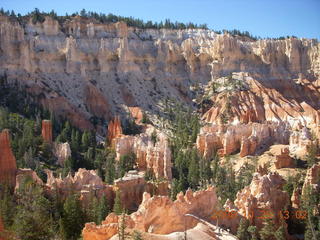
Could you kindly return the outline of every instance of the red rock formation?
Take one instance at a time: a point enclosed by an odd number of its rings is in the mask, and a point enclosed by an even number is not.
[[[290,154],[289,148],[283,148],[282,150],[281,148],[281,153],[278,155],[276,155],[276,159],[274,163],[276,168],[276,169],[285,168],[294,168],[295,166],[293,159],[290,157],[289,152]]]
[[[109,143],[111,144],[113,140],[114,139],[121,136],[122,134],[122,130],[120,118],[119,116],[116,116],[114,119],[109,122],[108,127],[107,138]]]
[[[256,151],[264,148],[269,145],[272,141],[276,141],[279,143],[288,143],[289,136],[289,132],[285,123],[266,123],[262,124],[258,123],[248,123],[250,124],[227,125],[223,126],[214,124],[205,126],[201,129],[197,139],[197,147],[200,153],[205,157],[211,157],[212,153],[217,150],[223,154],[221,155],[228,155],[240,151],[240,156],[253,155]]]
[[[52,143],[53,138],[52,137],[52,124],[50,120],[43,120],[42,123],[42,136],[44,140],[45,141],[49,143]]]
[[[146,169],[151,170],[154,174],[156,178],[161,178],[172,179],[171,166],[171,152],[167,136],[161,132],[157,134],[157,141],[154,143],[151,138],[151,134],[155,128],[148,128],[145,133],[139,135],[133,136],[124,136],[118,137],[113,140],[113,146],[116,152],[117,158],[119,160],[121,156],[127,154],[131,153],[135,153],[136,157],[137,157],[136,162],[138,166],[139,170],[145,171]]]
[[[307,188],[307,186],[310,186],[313,191],[320,191],[320,163],[316,163],[318,164],[315,164],[310,168],[307,170],[307,172],[303,186],[302,190],[302,194],[305,194],[305,192]]]
[[[112,206],[114,195],[112,186],[105,184],[97,174],[94,170],[79,169],[72,178],[70,173],[66,178],[62,178],[61,175],[57,178],[54,177],[52,172],[46,169],[47,177],[46,190],[49,195],[53,195],[57,193],[63,198],[65,198],[71,193],[79,193],[83,204],[87,204],[91,201],[93,196],[95,196],[99,198],[105,195],[107,199],[109,206]]]
[[[123,207],[128,210],[131,211],[137,210],[142,201],[143,193],[146,192],[156,195],[161,195],[165,196],[168,195],[168,181],[163,181],[159,183],[155,184],[150,182],[146,182],[144,177],[144,173],[135,171],[129,171],[125,176],[119,179],[115,180],[114,187],[115,191],[119,189],[121,202]]]
[[[260,174],[262,176],[268,174],[268,166],[265,164],[261,165],[259,165],[256,170],[256,172]]]
[[[235,205],[240,215],[250,220],[251,224],[257,226],[259,230],[262,226],[263,219],[268,216],[272,216],[271,218],[277,226],[280,224],[280,219],[279,212],[286,208],[289,204],[289,197],[287,192],[282,191],[282,187],[285,181],[278,173],[271,173],[262,176],[256,172],[250,185],[244,188],[244,189],[237,193],[237,197],[235,201]],[[261,215],[265,215],[264,217]]]
[[[216,209],[217,201],[217,197],[214,188],[211,187],[206,190],[202,190],[194,193],[189,189],[184,196],[181,192],[177,197],[177,200],[173,202],[167,197],[161,196],[155,196],[151,197],[149,193],[144,193],[142,204],[140,205],[138,210],[126,218],[127,228],[155,234],[166,234],[181,231],[195,227],[199,221],[209,219],[212,213]],[[83,233],[84,240],[101,239],[110,239],[117,232],[116,229],[119,219],[112,212],[100,226],[96,226],[94,223],[86,224]]]
[[[292,205],[291,203],[292,208],[297,209],[301,208],[300,207],[300,195],[301,189],[295,188],[292,194],[291,199],[291,201]]]
[[[17,169],[15,156],[13,155],[10,144],[9,130],[3,130],[0,134],[0,183],[4,184],[8,184],[13,187],[15,186],[15,181],[16,173]]]
[[[90,84],[88,84],[85,89],[86,104],[87,104],[89,112],[98,117],[103,118],[107,120],[111,118],[110,106],[106,99],[103,95],[94,85]]]
[[[140,124],[142,123],[143,115],[142,109],[138,107],[128,107],[131,115],[135,120],[136,124]]]
[[[221,123],[221,118],[223,114],[228,116],[228,122],[238,122],[243,123],[273,121],[279,121],[279,120],[292,122],[300,121],[306,125],[318,125],[320,120],[320,113],[315,106],[319,106],[317,100],[320,96],[319,91],[315,88],[316,82],[312,83],[306,80],[301,88],[297,88],[294,83],[287,81],[278,82],[276,86],[264,84],[243,73],[238,73],[237,76],[243,83],[248,85],[247,88],[242,91],[233,91],[227,94],[223,92],[216,94],[210,100],[216,104],[204,114],[203,119],[207,122],[219,124]],[[307,102],[305,102],[300,98],[304,98],[300,93],[301,89],[310,93],[310,99],[303,99]],[[310,117],[305,118],[306,115]],[[303,95],[306,96],[307,92]]]

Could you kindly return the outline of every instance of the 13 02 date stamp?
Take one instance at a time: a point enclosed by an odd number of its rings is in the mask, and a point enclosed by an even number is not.
[[[293,219],[303,220],[307,218],[307,211],[303,210],[296,210],[292,211],[286,210],[281,210],[277,212],[276,212],[269,210],[261,209],[257,209],[257,210],[249,212],[247,216],[246,217],[251,220],[254,218],[261,219],[272,219],[276,217],[282,218],[282,219],[286,220],[290,218]],[[238,216],[238,212],[233,210],[232,211],[220,210],[216,210],[211,216],[211,218],[215,220],[218,219],[233,219],[237,217]],[[274,216],[277,215],[279,216]]]

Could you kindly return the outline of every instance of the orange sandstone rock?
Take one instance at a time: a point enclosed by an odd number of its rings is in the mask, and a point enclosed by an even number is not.
[[[143,193],[147,192],[154,195],[158,195],[167,196],[168,194],[168,181],[163,181],[157,184],[149,182],[146,182],[143,172],[138,172],[133,170],[128,172],[125,176],[119,179],[115,180],[114,185],[114,191],[119,190],[121,202],[123,207],[129,211],[133,211],[137,210],[142,201]]]
[[[120,118],[119,116],[116,116],[114,119],[109,122],[108,127],[107,138],[109,143],[111,144],[113,139],[114,139],[121,136],[122,134],[122,130]]]
[[[134,118],[136,123],[139,124],[141,124],[142,123],[143,115],[142,109],[138,107],[128,107],[132,117]]]
[[[290,157],[289,152],[290,154],[289,148],[283,148],[282,150],[281,148],[281,153],[278,155],[276,155],[276,159],[274,163],[276,168],[278,169],[283,168],[291,168],[295,167],[295,165],[293,159]]]
[[[177,195],[177,200],[173,202],[167,196],[155,196],[151,197],[149,193],[144,193],[142,202],[137,211],[126,217],[127,228],[155,234],[167,234],[188,229],[193,228],[203,219],[203,221],[210,219],[211,214],[217,208],[217,198],[214,187],[211,187],[206,190],[202,190],[194,193],[189,189],[184,196],[182,193]],[[112,213],[106,219],[100,226],[90,223],[85,225],[83,232],[84,240],[90,240],[95,239],[99,240],[103,239],[107,240],[116,234],[116,228],[119,218]]]
[[[282,187],[285,181],[278,173],[270,173],[266,175],[262,175],[255,173],[252,181],[250,185],[246,187],[242,190],[237,193],[237,197],[234,203],[237,208],[240,215],[250,220],[251,224],[256,226],[260,229],[262,227],[263,221],[266,216],[262,216],[265,215],[272,216],[273,221],[277,226],[281,223],[280,219],[279,212],[284,209],[289,205],[289,197],[287,192],[282,191]]]
[[[135,153],[136,157],[137,157],[136,162],[139,170],[145,171],[146,170],[151,170],[156,178],[172,179],[171,166],[171,152],[167,136],[164,133],[160,132],[157,133],[157,141],[153,142],[151,138],[151,134],[154,128],[150,128],[146,130],[146,133],[134,136],[122,136],[114,138],[113,142],[113,146],[116,152],[117,158],[119,160],[121,156],[127,154],[131,153]]]
[[[52,143],[53,138],[52,137],[52,124],[50,120],[43,120],[42,123],[42,136],[45,141],[49,143]]]
[[[15,156],[13,154],[10,144],[9,130],[5,129],[0,134],[0,183],[7,184],[8,184],[13,187],[15,186],[15,181],[17,169]]]

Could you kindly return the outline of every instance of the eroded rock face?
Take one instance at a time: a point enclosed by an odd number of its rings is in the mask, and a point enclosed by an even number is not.
[[[121,136],[114,139],[112,144],[116,152],[117,159],[119,160],[121,156],[127,154],[131,153],[135,153],[137,159],[136,160],[139,170],[145,171],[146,170],[151,170],[156,178],[172,179],[171,166],[171,151],[169,145],[167,136],[161,132],[157,132],[157,138],[156,142],[152,142],[151,135],[155,128],[150,128],[145,131],[147,132],[139,135],[133,136]]]
[[[15,181],[17,169],[16,160],[11,149],[10,141],[9,130],[6,129],[1,132],[0,133],[0,183],[4,184],[8,184],[10,186],[14,187],[15,185]]]
[[[310,186],[312,191],[320,191],[320,163],[316,164],[315,163],[312,167],[307,170],[307,172],[303,186],[302,191],[302,193],[303,195],[306,190],[307,186]]]
[[[15,190],[19,189],[19,188],[25,179],[28,178],[32,179],[35,183],[41,186],[43,186],[43,182],[33,170],[29,169],[23,169],[19,168],[17,171],[16,179],[16,183]]]
[[[131,116],[136,120],[134,121],[138,124],[141,124],[142,122],[143,116],[143,112],[141,108],[137,107],[129,107],[129,109]]]
[[[93,196],[99,197],[99,198],[105,195],[109,204],[113,202],[114,194],[111,186],[104,184],[100,177],[98,176],[94,170],[79,169],[72,178],[70,173],[65,179],[60,176],[57,178],[54,177],[52,172],[46,169],[47,177],[46,189],[49,194],[58,194],[64,198],[68,196],[69,194],[74,193],[79,193],[80,197],[84,204],[86,204],[90,201]]]
[[[65,161],[70,157],[71,157],[71,151],[70,146],[68,142],[64,142],[66,143],[54,143],[54,154],[57,158],[58,159],[57,161],[60,166],[63,166]]]
[[[49,143],[52,143],[53,138],[52,137],[52,124],[50,120],[42,120],[42,136],[44,140],[45,141]]]
[[[301,208],[300,207],[300,197],[301,189],[297,188],[295,188],[292,194],[291,199],[291,201],[292,205],[291,203],[292,208],[297,209]]]
[[[143,172],[138,173],[137,171],[129,171],[124,177],[119,179],[115,180],[114,185],[114,189],[120,191],[120,197],[122,205],[126,210],[132,211],[137,210],[142,201],[143,193],[147,192],[154,195],[159,195],[168,196],[168,181],[162,181],[156,185],[145,181],[144,174]]]
[[[254,41],[225,34],[219,35],[210,30],[194,29],[179,30],[161,29],[136,29],[121,22],[112,24],[102,24],[90,19],[74,17],[60,25],[56,20],[46,17],[44,22],[35,24],[30,21],[23,26],[5,16],[0,17],[0,45],[3,57],[0,61],[0,73],[6,72],[9,81],[19,79],[20,83],[29,86],[28,90],[38,96],[39,102],[57,114],[68,118],[77,126],[89,129],[93,127],[89,119],[94,115],[104,118],[109,116],[109,110],[112,115],[126,112],[127,106],[137,106],[145,110],[156,112],[160,110],[159,99],[174,96],[181,102],[191,105],[193,93],[189,86],[199,82],[203,85],[234,72],[248,74],[259,83],[252,94],[244,91],[237,93],[240,105],[236,103],[236,99],[231,101],[235,116],[245,122],[274,119],[286,115],[286,110],[295,108],[294,116],[301,107],[307,112],[299,115],[317,116],[308,110],[317,108],[315,104],[319,98],[317,89],[320,70],[319,57],[319,43],[315,40],[290,38],[283,40],[262,40]],[[294,107],[286,102],[288,95],[295,99]],[[208,122],[216,121],[216,119],[206,116]],[[279,97],[276,92],[287,93]],[[302,91],[308,98],[300,97]],[[259,104],[262,99],[265,104]],[[268,88],[276,90],[270,92]]]
[[[244,189],[237,193],[237,197],[234,203],[240,215],[250,220],[251,224],[256,226],[261,229],[262,225],[263,219],[264,218],[272,216],[271,218],[277,226],[280,224],[279,212],[286,208],[290,204],[289,199],[288,192],[282,191],[282,187],[285,181],[278,173],[270,173],[266,175],[262,175],[255,173],[252,181],[250,185],[244,188]]]
[[[135,229],[143,232],[147,232],[157,234],[167,234],[192,228],[196,226],[200,219],[208,220],[216,206],[218,200],[214,188],[211,187],[206,190],[199,191],[194,193],[189,189],[184,196],[181,192],[177,197],[177,200],[173,202],[167,197],[163,196],[155,196],[151,197],[149,193],[144,193],[142,204],[140,205],[138,210],[126,218],[126,224],[129,229]],[[110,239],[111,236],[116,234],[115,228],[118,223],[118,217],[111,213],[106,219],[101,226],[97,226],[91,223],[86,225],[83,231],[84,240],[99,239]],[[186,216],[186,214],[190,214],[192,216]]]
[[[257,150],[261,150],[268,146],[271,142],[276,141],[285,144],[289,138],[289,132],[285,123],[267,123],[263,124],[257,123],[252,123],[248,124],[228,125],[218,125],[214,124],[206,126],[201,129],[197,139],[197,147],[200,153],[205,157],[211,157],[215,150],[224,155],[228,155],[240,151],[240,155],[241,157],[255,154]]]
[[[289,148],[282,148],[280,154],[278,155],[276,155],[276,159],[274,163],[276,168],[276,169],[285,168],[294,168],[295,166],[293,159],[291,158],[289,154],[290,154]]]
[[[120,118],[121,117],[117,116],[113,119],[115,120],[110,121],[108,125],[108,129],[107,136],[108,142],[112,144],[113,143],[113,139],[117,138],[115,137],[120,137],[122,134],[122,130]]]
[[[312,143],[312,137],[311,133],[309,129],[300,125],[299,125],[295,127],[290,135],[290,140],[289,138],[290,144],[290,151],[297,153],[299,155],[306,155],[308,148]]]

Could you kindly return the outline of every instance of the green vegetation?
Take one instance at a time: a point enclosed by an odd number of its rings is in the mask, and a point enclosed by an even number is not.
[[[53,9],[50,13],[45,12],[41,12],[37,7],[31,12],[23,16],[21,14],[17,14],[13,11],[5,11],[2,7],[0,10],[0,15],[4,15],[9,16],[13,19],[15,19],[24,25],[31,17],[34,24],[38,22],[42,23],[47,15],[58,21],[62,25],[66,20],[70,20],[72,16],[73,17],[79,15],[84,18],[89,19],[96,21],[100,23],[115,23],[120,21],[125,22],[128,26],[143,29],[205,29],[209,29],[207,24],[196,24],[191,22],[187,23],[177,22],[179,21],[172,22],[169,18],[159,22],[147,21],[146,22],[141,19],[129,17],[118,16],[110,13],[108,14],[94,12],[83,9],[79,12],[77,12],[63,16],[58,16],[56,12]],[[231,30],[227,30],[223,29],[222,31],[214,31],[218,34],[227,33],[233,36],[238,37],[245,37],[251,40],[255,41],[261,39],[261,37],[254,36],[247,31],[242,31],[235,29]],[[273,38],[279,40],[284,40],[285,37]],[[291,38],[288,35],[286,38]],[[297,38],[294,36],[290,36],[292,37]]]

